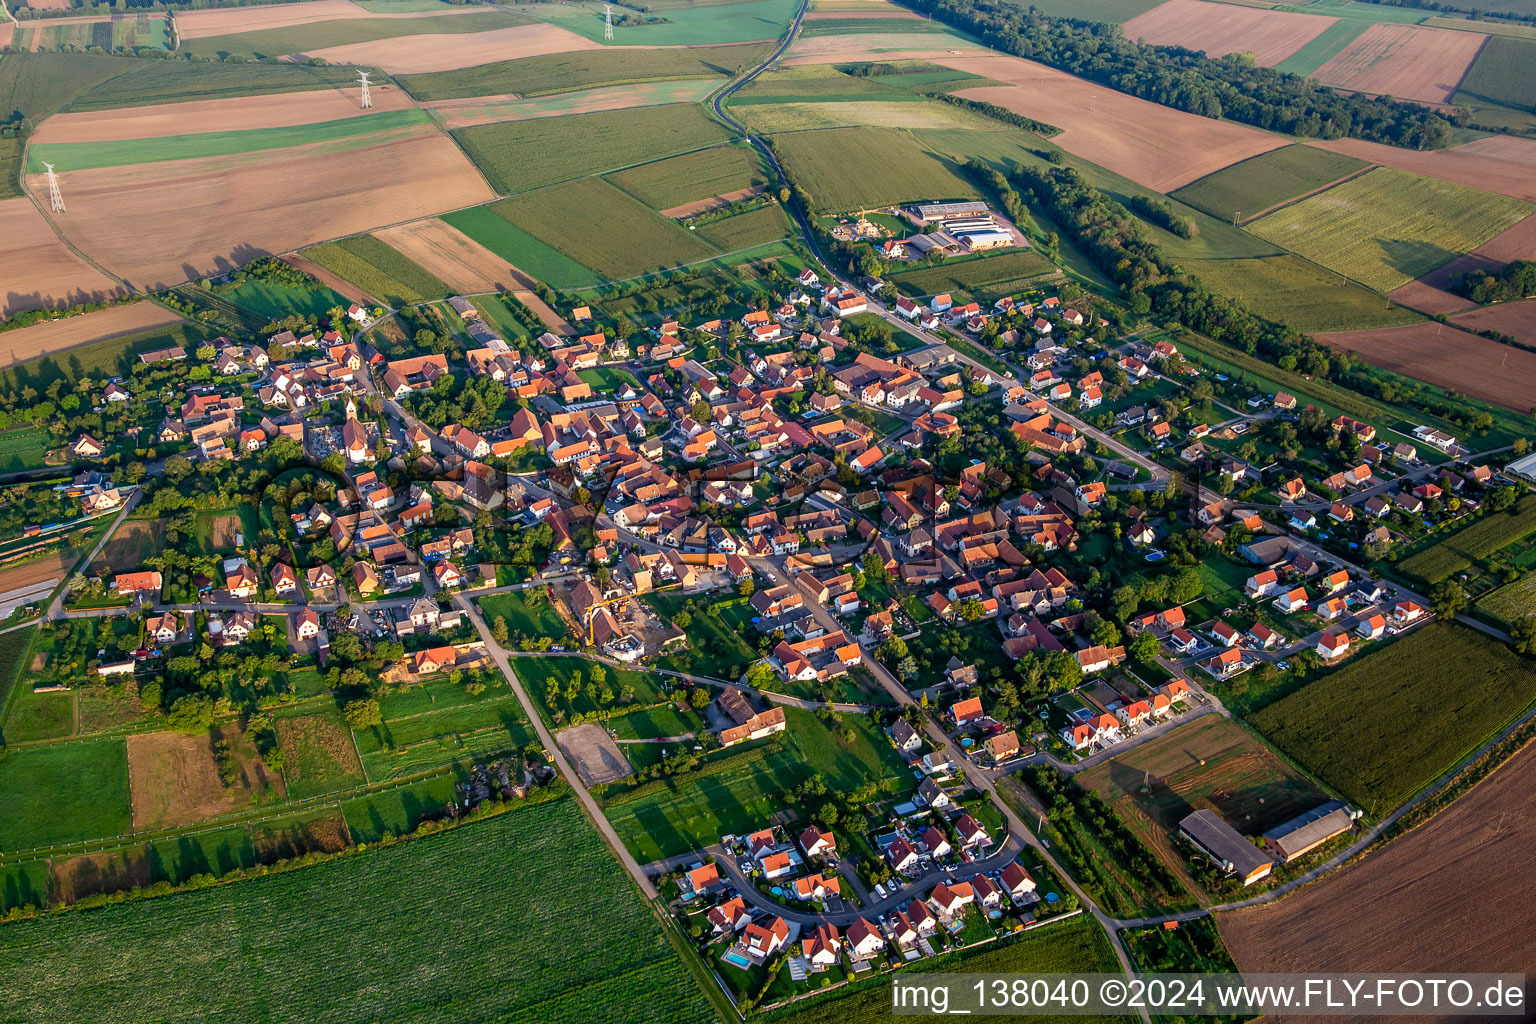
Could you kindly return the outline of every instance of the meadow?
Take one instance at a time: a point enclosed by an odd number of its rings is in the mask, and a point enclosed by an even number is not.
[[[470,127],[452,133],[497,191],[506,196],[587,175],[710,146],[729,139],[731,133],[706,116],[701,106],[690,104],[668,104],[645,108],[597,112]]]
[[[40,144],[28,148],[28,173],[42,173],[45,161],[74,171],[216,156],[227,156],[344,140],[430,122],[430,115],[416,108],[366,114],[325,122],[269,128],[213,132],[142,139]]]
[[[1465,627],[1438,621],[1370,651],[1256,713],[1250,722],[1281,750],[1370,814],[1382,816],[1436,779],[1536,700],[1536,671],[1508,649]]]
[[[360,235],[304,250],[301,256],[339,275],[390,308],[442,299],[454,293],[451,288],[419,265],[372,235]]]
[[[1457,102],[1462,102],[1468,96],[1481,100],[1528,109],[1536,109],[1536,77],[1531,72],[1536,66],[1536,40],[1494,36],[1489,39],[1459,87]]]
[[[362,783],[363,775],[355,746],[349,731],[335,712],[280,717],[276,723],[276,732],[284,757],[284,779],[290,798],[299,799],[335,792]]]
[[[715,256],[715,250],[683,228],[653,212],[602,178],[586,178],[515,197],[497,205],[497,212],[528,233],[609,279],[623,279]]]
[[[1384,293],[1471,250],[1530,214],[1531,204],[1486,192],[1379,166],[1362,175],[1268,215],[1248,225],[1251,232]]]
[[[385,1018],[453,1024],[481,1020],[653,1022],[660,1024],[700,1024],[712,1018],[707,1005],[646,906],[571,798],[564,798],[323,864],[195,892],[24,922],[5,927],[0,1018],[93,1020],[105,1024],[146,1019],[183,1020],[213,1016],[233,1024],[297,1015],[313,1022]],[[112,986],[95,983],[102,956],[114,962]],[[262,977],[261,985],[231,985],[234,974]],[[240,942],[226,941],[230,921],[242,922]],[[165,984],[165,964],[177,963],[177,984]]]
[[[809,194],[818,211],[833,213],[908,201],[971,198],[978,194],[974,186],[936,157],[925,151],[909,133],[895,129],[856,127],[785,133],[771,137],[776,150],[795,182]]]
[[[528,19],[503,11],[475,11],[440,17],[359,19],[353,18],[320,21],[286,27],[184,40],[180,48],[184,53],[218,59],[231,53],[259,57],[276,57],[371,40],[433,34],[456,34],[494,30],[529,23]]]
[[[1508,511],[1490,513],[1439,542],[1402,560],[1396,568],[1405,575],[1432,585],[1470,568],[1476,563],[1536,531],[1536,496],[1527,495]]]
[[[692,48],[685,50],[625,51],[595,50],[524,58],[457,70],[401,76],[396,81],[418,100],[431,101],[513,93],[525,98],[600,86],[659,80],[729,77],[760,62],[769,50],[766,46],[725,46]]]
[[[736,252],[786,237],[793,231],[783,208],[775,203],[746,212],[700,224],[695,227],[696,234],[726,253]]]
[[[519,228],[503,215],[509,201],[505,200],[498,203],[451,212],[439,218],[533,277],[558,289],[589,287],[602,283],[602,278],[554,247],[548,245]]]
[[[729,193],[767,181],[760,158],[754,149],[734,146],[718,146],[644,164],[607,175],[607,180],[654,209],[663,210]]]
[[[1055,268],[1047,258],[1031,248],[1016,249],[972,259],[948,260],[939,265],[895,272],[888,277],[899,290],[910,296],[929,296],[945,292],[958,292],[987,304],[1004,294],[1012,294],[1026,287],[1030,282],[1055,272]]]
[[[1252,157],[1202,178],[1171,193],[1171,197],[1224,221],[1254,217],[1266,210],[1317,189],[1368,166],[1364,160],[1301,144],[1296,144]]]
[[[67,104],[72,112],[232,97],[349,87],[357,81],[357,69],[350,67],[327,67],[273,63],[194,63],[182,61],[146,61],[122,60],[123,67],[100,81],[84,85]]]
[[[345,308],[351,303],[345,297],[322,285],[311,287],[294,287],[254,278],[249,278],[240,285],[220,292],[219,297],[267,319],[279,319],[293,315],[323,315],[330,309],[338,306]]]
[[[1347,282],[1292,254],[1255,259],[1209,260],[1181,259],[1182,268],[1202,281],[1213,292],[1237,299],[1261,316],[1305,330],[1332,331],[1371,327],[1386,327],[1422,321],[1422,316],[1353,281]]]
[[[0,472],[12,472],[43,467],[43,456],[53,445],[52,437],[37,427],[10,429],[0,433]],[[0,666],[0,675],[4,674],[4,668]]]
[[[0,760],[0,802],[8,811],[0,820],[0,849],[10,852],[122,834],[131,827],[126,742],[118,738],[17,749]]]

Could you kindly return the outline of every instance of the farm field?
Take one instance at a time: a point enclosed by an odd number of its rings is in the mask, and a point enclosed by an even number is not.
[[[431,218],[375,232],[373,236],[458,293],[474,294],[531,287],[533,281],[511,264],[442,220]]]
[[[141,301],[110,307],[83,315],[45,322],[0,333],[0,367],[12,366],[47,356],[57,356],[77,347],[183,322],[179,315],[153,302]]]
[[[1531,215],[1464,256],[1460,257],[1398,288],[1391,293],[1394,300],[1431,314],[1451,313],[1467,309],[1472,305],[1471,300],[1448,290],[1460,275],[1475,271],[1495,273],[1511,260],[1525,258],[1536,249],[1536,215]]]
[[[122,49],[171,50],[171,43],[167,20],[162,16],[152,16],[145,12],[131,16],[116,14],[109,18],[60,18],[23,24],[16,29],[12,45],[21,50],[84,50],[92,46],[107,51]]]
[[[630,110],[610,111],[465,128],[452,133],[501,194],[513,194],[611,169],[711,146],[729,139],[728,131],[707,117],[699,106],[676,104]]]
[[[1180,46],[1215,58],[1235,52],[1252,54],[1259,66],[1272,67],[1289,57],[1336,22],[1324,16],[1291,13],[1196,0],[1168,0],[1158,6],[1126,22],[1124,27],[1127,38],[1161,46]]]
[[[1326,800],[1321,790],[1287,765],[1239,724],[1216,715],[1196,720],[1082,773],[1077,781],[1104,798],[1127,827],[1137,834],[1196,895],[1200,893],[1187,868],[1186,860],[1170,842],[1182,818],[1197,809],[1212,808],[1240,832],[1254,836]]]
[[[218,157],[64,173],[60,183],[70,195],[67,233],[82,250],[140,287],[163,287],[247,261],[254,255],[289,251],[377,226],[381,209],[401,222],[487,200],[492,194],[453,142],[426,125],[354,140],[345,146],[311,145],[233,157]],[[161,226],[148,235],[138,227],[149,221]],[[345,180],[350,184],[338,192],[336,182]]]
[[[364,234],[304,250],[302,256],[343,277],[391,307],[444,299],[454,289],[376,236]]]
[[[514,225],[501,213],[509,201],[458,211],[442,216],[442,220],[474,241],[535,278],[557,288],[577,288],[597,285],[603,281],[600,277],[562,252],[546,244]]]
[[[184,40],[194,40],[215,36],[247,33],[300,26],[343,19],[360,20],[377,18],[380,13],[352,0],[312,0],[306,3],[285,3],[266,6],[187,11],[178,13],[178,31]],[[433,1],[425,9],[452,13],[464,10]],[[406,5],[390,4],[389,10],[412,13]]]
[[[559,249],[607,279],[622,279],[708,258],[716,254],[714,249],[672,221],[666,220],[603,179],[593,178],[574,181],[507,200],[497,210],[519,228],[548,245]],[[602,234],[579,231],[579,225],[596,220],[605,225]]]
[[[1275,66],[1276,70],[1305,77],[1313,76],[1320,67],[1339,54],[1370,26],[1371,22],[1355,18],[1344,17],[1336,21],[1305,45]]]
[[[1389,304],[1385,296],[1353,282],[1345,284],[1339,278],[1298,257],[1290,254],[1260,259],[1228,260],[1180,260],[1182,268],[1202,280],[1211,290],[1238,299],[1258,314],[1306,331],[1337,331],[1371,327],[1383,327],[1424,322],[1420,315],[1398,304]]]
[[[1369,166],[1364,160],[1304,145],[1292,145],[1264,153],[1232,165],[1176,190],[1171,197],[1224,221],[1231,221],[1234,217],[1253,218],[1275,206],[1316,190]]]
[[[567,29],[549,24],[521,24],[467,35],[418,34],[308,49],[302,54],[305,58],[333,64],[376,66],[391,75],[413,75],[467,68],[496,61],[592,49],[599,45]]]
[[[797,0],[742,0],[725,4],[681,4],[668,6],[665,12],[666,23],[627,25],[614,24],[612,45],[623,47],[705,45],[779,39],[791,22],[799,5]],[[531,17],[557,23],[596,42],[604,40],[603,8],[599,2],[579,2],[522,4],[519,10]]]
[[[1453,323],[1470,331],[1492,330],[1507,334],[1525,342],[1536,341],[1536,299],[1497,304],[1457,315],[1451,318]]]
[[[909,89],[901,88],[899,84],[912,76],[887,76],[887,80],[848,75],[829,65],[802,65],[793,67],[769,69],[731,96],[729,102],[732,107],[799,101],[857,101],[887,99],[910,102],[916,95]],[[956,74],[957,79],[968,77]]]
[[[1400,170],[1486,190],[1526,201],[1536,201],[1536,139],[1493,136],[1446,149],[1430,151],[1410,150],[1354,139],[1311,142],[1307,144]]]
[[[1164,0],[1039,0],[1032,5],[1047,15],[1065,17],[1119,24],[1123,24],[1148,11],[1155,9]]]
[[[607,180],[667,216],[677,216],[674,210],[680,206],[732,193],[757,184],[765,184],[767,179],[756,151],[739,145],[714,147],[644,164],[607,175]]]
[[[1515,582],[1502,586],[1479,599],[1475,604],[1476,610],[1495,619],[1507,627],[1521,619],[1536,616],[1536,574],[1527,574]]]
[[[958,35],[945,32],[917,32],[887,31],[799,36],[786,54],[781,66],[792,67],[810,64],[831,64],[874,60],[884,62],[904,60],[935,59],[987,52],[982,47]]]
[[[910,296],[930,296],[944,292],[957,292],[988,304],[1003,295],[1016,293],[1029,282],[1054,273],[1055,268],[1046,257],[1031,249],[1018,249],[974,259],[946,261],[943,265],[894,272],[888,277],[902,292]]]
[[[121,286],[80,259],[61,242],[30,199],[18,198],[0,201],[0,276],[5,282],[4,295],[0,297],[0,315],[7,316],[24,310],[57,308],[84,301],[96,301],[125,294]]]
[[[1359,353],[1370,364],[1524,414],[1531,406],[1530,397],[1536,387],[1536,353],[1503,344],[1451,326],[1426,321],[1401,327],[1316,334],[1316,339],[1332,347]]]
[[[336,791],[363,782],[357,752],[347,729],[335,713],[318,713],[278,719],[276,725],[279,744],[284,754],[284,779],[288,793],[295,800]]]
[[[1536,750],[1528,747],[1499,770],[1420,827],[1276,903],[1217,916],[1219,930],[1239,968],[1244,971],[1410,971],[1427,962],[1476,962],[1487,971],[1524,970],[1536,954],[1536,920],[1531,919],[1531,878],[1525,857],[1536,837]],[[1498,913],[1468,913],[1466,908],[1480,906],[1490,890],[1506,894]]]
[[[772,137],[773,145],[797,183],[809,193],[820,211],[833,213],[920,199],[932,200],[970,198],[978,195],[974,185],[924,149],[907,133],[889,128],[844,128],[805,132],[791,132]]]
[[[220,58],[230,53],[263,57],[276,57],[406,36],[416,37],[487,32],[528,24],[528,20],[506,11],[466,8],[454,9],[445,5],[442,15],[427,13],[327,20],[288,27],[276,27],[224,35],[202,36],[182,41],[181,51],[197,56]]]
[[[749,211],[697,225],[695,231],[697,235],[726,253],[741,251],[782,238],[791,233],[792,227],[782,207],[775,203]]]
[[[1285,145],[1282,139],[1240,125],[1219,122],[1141,100],[1030,61],[1009,56],[943,57],[940,64],[1010,84],[957,90],[954,95],[995,104],[1066,130],[1051,140],[1064,149],[1158,192],[1169,192],[1238,161]]]
[[[715,79],[695,79],[612,86],[530,99],[521,99],[505,96],[489,96],[439,102],[431,108],[434,117],[447,128],[454,129],[486,124],[656,105],[699,102],[720,83]]]
[[[231,1024],[269,1019],[273,1006],[304,1006],[309,1021],[336,1022],[383,1016],[454,1023],[489,1019],[567,1020],[597,1012],[612,1023],[705,1024],[711,1012],[651,914],[572,800],[561,799],[330,863],[191,893],[21,923],[6,929],[7,953],[0,1016],[25,1019],[50,1017],[108,1022],[142,1018],[187,1019],[212,1013]],[[110,950],[117,965],[111,992],[86,981],[89,963]],[[232,986],[227,979],[236,971],[259,971],[262,986]],[[228,943],[217,937],[228,921],[242,921],[242,942]],[[367,927],[357,927],[363,906],[392,908]],[[163,984],[166,962],[179,963],[177,986]],[[581,922],[582,942],[560,941],[574,922]],[[42,964],[56,965],[46,986],[36,982]]]
[[[1527,109],[1536,107],[1536,85],[1529,70],[1536,65],[1536,41],[1497,36],[1489,39],[1461,83],[1457,102],[1465,102],[1466,97]]]
[[[1536,530],[1536,499],[1528,495],[1508,511],[1487,514],[1440,541],[1400,562],[1397,568],[1405,574],[1428,584],[1434,584],[1468,569],[1475,563],[1522,539]]]
[[[1524,710],[1536,696],[1536,674],[1516,654],[1463,626],[1432,622],[1389,644],[1379,647],[1254,714],[1251,723],[1277,746],[1369,814],[1382,816],[1418,792]]]
[[[755,66],[769,50],[764,44],[664,50],[619,50],[607,49],[507,60],[452,71],[402,76],[399,83],[417,99],[426,102],[495,95],[516,94],[524,99],[588,88],[650,81],[694,79],[733,75],[738,68]]]
[[[1315,78],[1334,87],[1376,95],[1386,95],[1432,103],[1448,103],[1488,37],[1469,32],[1460,32],[1384,22],[1371,26],[1316,71]]]
[[[1363,175],[1256,220],[1247,228],[1255,234],[1384,293],[1475,248],[1532,213],[1532,206],[1503,196],[1416,176],[1389,167],[1377,167]]]
[[[1000,122],[952,105],[923,99],[894,102],[883,98],[876,100],[771,103],[747,105],[734,113],[754,131],[770,133],[844,127],[872,127],[901,128],[916,131],[937,130],[1005,131],[1009,128]]]
[[[127,71],[82,90],[68,102],[68,111],[75,112],[185,102],[204,102],[222,98],[241,97],[303,91],[345,89],[358,79],[355,69],[278,64],[200,63],[168,61],[127,61]],[[178,12],[178,25],[186,15],[193,12]]]
[[[121,834],[130,829],[130,810],[126,748],[122,738],[18,749],[0,761],[0,800],[8,809],[0,823],[0,849],[11,852]]]

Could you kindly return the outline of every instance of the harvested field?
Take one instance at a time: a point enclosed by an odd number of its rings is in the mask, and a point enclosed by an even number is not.
[[[1536,957],[1536,900],[1528,853],[1536,842],[1536,749],[1530,747],[1421,827],[1276,903],[1218,916],[1219,930],[1239,968],[1246,972],[1290,971],[1367,972],[1418,971],[1431,964],[1451,970],[1475,963],[1477,970],[1527,972]],[[1489,893],[1500,893],[1498,913],[1468,912],[1485,904]],[[1380,1019],[1339,1017],[1339,1021]]]
[[[137,569],[145,559],[160,551],[163,544],[165,521],[160,519],[148,520],[130,520],[124,522],[98,556],[98,560],[105,563],[115,571],[132,571]]]
[[[1523,342],[1530,343],[1536,342],[1536,298],[1522,301],[1500,303],[1465,313],[1452,318],[1453,323],[1472,331],[1492,330],[1512,336]]]
[[[113,110],[59,114],[49,118],[31,138],[34,143],[46,144],[148,139],[212,132],[274,128],[334,121],[349,117],[414,107],[413,101],[399,87],[380,83],[371,88],[372,109],[360,109],[356,90],[327,89],[266,95],[257,102],[245,97],[182,102]]]
[[[0,299],[0,317],[24,310],[55,308],[126,294],[121,286],[80,259],[63,244],[30,199],[18,198],[0,201]]]
[[[432,113],[445,127],[452,129],[500,122],[665,104],[697,102],[719,85],[717,78],[653,83],[641,83],[592,89],[532,99],[522,99],[508,95],[479,97],[443,102],[432,107]]]
[[[588,724],[559,732],[555,738],[562,751],[574,766],[584,785],[589,787],[613,782],[627,777],[634,771],[620,748],[601,725]]]
[[[1319,69],[1314,77],[1327,85],[1374,95],[1386,95],[1432,103],[1449,103],[1488,36],[1476,33],[1426,28],[1400,23],[1381,22],[1373,25]]]
[[[237,767],[234,784],[227,786],[220,780],[209,736],[161,732],[130,735],[127,739],[130,788],[134,829],[145,830],[188,824],[238,809],[282,782],[268,772],[251,746],[242,743],[239,726],[231,725],[222,729],[221,737],[229,741]]]
[[[1153,45],[1179,46],[1215,57],[1235,52],[1251,53],[1259,66],[1272,67],[1290,56],[1338,20],[1331,17],[1266,10],[1200,0],[1169,0],[1157,7],[1126,22],[1124,28],[1126,36]]]
[[[442,220],[431,218],[377,232],[377,237],[458,291],[469,294],[532,288],[534,281],[508,262]]]
[[[177,314],[152,302],[141,301],[0,333],[0,369],[46,356],[56,356],[74,348],[181,322],[182,318]]]
[[[1430,314],[1451,313],[1467,309],[1472,305],[1471,301],[1448,290],[1459,275],[1475,271],[1495,272],[1511,261],[1530,257],[1536,250],[1536,215],[1531,215],[1472,251],[1393,291],[1390,296],[1397,302]]]
[[[947,58],[987,52],[982,47],[958,37],[942,33],[909,33],[871,33],[840,35],[801,36],[791,47],[781,65],[830,64],[876,59],[883,61]]]
[[[464,35],[425,35],[397,37],[321,48],[299,55],[306,59],[318,58],[332,64],[352,64],[379,67],[391,74],[417,74],[460,69],[489,63],[536,56],[601,48],[599,44],[559,26],[539,23]]]
[[[955,91],[958,96],[993,103],[1053,125],[1065,126],[1066,130],[1051,140],[1063,148],[1156,191],[1167,192],[1243,159],[1286,145],[1286,140],[1242,126],[1213,120],[1144,101],[1027,60],[1007,56],[942,58],[943,65],[1010,84]]]
[[[1373,364],[1474,398],[1488,401],[1522,413],[1530,410],[1536,389],[1536,353],[1495,342],[1449,325],[1428,322],[1395,328],[1315,334],[1316,339],[1336,348],[1356,352]]]
[[[761,193],[765,190],[765,186],[759,185],[737,190],[679,206],[659,211],[664,216],[676,219],[691,217]]]
[[[178,35],[184,40],[285,28],[333,20],[391,18],[407,19],[466,13],[479,10],[473,6],[457,7],[443,6],[441,10],[427,12],[381,13],[368,10],[349,0],[310,0],[300,3],[177,12]]]
[[[221,273],[258,255],[280,253],[378,227],[381,219],[404,221],[489,200],[493,194],[452,141],[431,128],[415,127],[341,144],[320,144],[228,157],[214,157],[66,173],[61,178],[71,206],[65,224],[70,238],[92,257],[142,288],[166,287],[209,273]],[[157,224],[156,232],[144,232],[143,224]]]

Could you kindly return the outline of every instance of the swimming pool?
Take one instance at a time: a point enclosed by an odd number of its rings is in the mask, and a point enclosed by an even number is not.
[[[738,953],[733,950],[727,950],[721,957],[722,960],[744,970],[749,970],[752,966],[751,961],[743,955]]]

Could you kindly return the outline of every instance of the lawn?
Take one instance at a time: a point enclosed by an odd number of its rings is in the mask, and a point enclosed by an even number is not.
[[[1421,321],[1422,316],[1353,281],[1348,282],[1293,254],[1255,259],[1214,260],[1181,259],[1180,266],[1203,282],[1212,292],[1237,299],[1258,315],[1304,330],[1330,331],[1393,326]]]
[[[535,238],[513,224],[502,215],[507,201],[453,212],[442,216],[442,220],[537,279],[559,289],[571,289],[599,285],[603,279],[559,250]]]
[[[909,296],[930,296],[945,292],[956,292],[987,305],[1002,296],[1016,293],[1042,277],[1055,273],[1055,267],[1050,261],[1032,248],[1008,250],[997,254],[957,260],[948,260],[936,266],[919,266],[915,269],[898,271],[889,275],[889,279],[900,291]]]
[[[200,891],[6,926],[6,984],[0,988],[0,1018],[115,1022],[214,1018],[231,1024],[297,1017],[318,1023],[370,1019],[431,1020],[440,1024],[489,1020],[555,1021],[601,1019],[612,1023],[705,1024],[710,1008],[660,931],[657,920],[571,799],[565,798],[330,863]],[[111,986],[96,983],[103,956],[114,963]],[[231,985],[236,975],[262,978],[260,985]],[[240,922],[240,942],[227,941],[229,922]],[[165,984],[166,964],[176,964],[177,984]]]
[[[402,109],[309,124],[107,141],[50,143],[28,148],[28,173],[42,173],[44,163],[55,163],[75,171],[175,160],[234,155],[344,140],[430,122],[430,115],[420,109]]]
[[[269,319],[280,319],[295,315],[308,316],[322,316],[329,310],[338,306],[345,308],[350,305],[350,300],[324,286],[297,288],[248,277],[240,286],[219,292],[220,297]]]
[[[17,686],[0,734],[7,745],[33,741],[64,738],[74,734],[76,699],[74,691],[52,692],[36,692],[29,682]]]
[[[682,227],[652,211],[601,178],[586,178],[515,197],[497,205],[497,212],[528,233],[609,279],[623,279],[709,258],[718,251]],[[592,224],[602,224],[602,231],[583,229]]]
[[[731,254],[786,237],[792,232],[792,227],[782,207],[772,203],[743,213],[697,225],[695,229],[698,235],[724,252]]]
[[[594,50],[525,58],[449,71],[400,76],[397,81],[417,100],[428,101],[513,93],[525,98],[601,86],[645,81],[729,77],[762,61],[769,46],[696,47],[685,50]]]
[[[727,624],[716,607],[718,599],[707,596],[690,596],[677,591],[647,594],[643,599],[665,619],[675,625],[676,618],[691,601],[694,605],[688,626],[682,628],[687,636],[688,647],[654,659],[656,666],[727,680],[736,680],[759,655],[743,641],[739,632]]]
[[[10,853],[37,847],[72,843],[127,832],[131,826],[126,741],[117,738],[13,750],[0,761],[0,805],[7,809],[0,817],[0,850]]]
[[[785,133],[771,137],[774,145],[796,183],[809,193],[818,211],[836,213],[907,201],[970,198],[978,195],[975,186],[940,159],[925,151],[912,135],[899,129],[856,127]]]
[[[1269,208],[1317,189],[1368,166],[1363,160],[1311,146],[1296,144],[1267,152],[1232,165],[1189,184],[1171,193],[1172,197],[1224,221],[1254,216]]]
[[[551,656],[520,658],[514,662],[514,670],[530,697],[546,712],[544,716],[550,725],[557,727],[564,723],[569,714],[593,715],[605,712],[616,712],[631,706],[638,710],[661,704],[672,689],[680,684],[675,679],[646,672],[597,664],[584,658]],[[605,687],[613,694],[612,700],[603,701],[602,692]],[[624,701],[624,690],[629,690],[630,700]]]
[[[52,436],[39,427],[24,427],[0,432],[0,472],[14,472],[22,470],[42,468],[43,457],[53,444]]]
[[[1519,200],[1379,166],[1360,176],[1254,221],[1249,228],[1253,233],[1378,290],[1388,291],[1471,250],[1530,214],[1534,207]]]
[[[69,64],[86,75],[79,95],[67,104],[72,111],[91,110],[219,98],[350,87],[358,80],[356,68],[279,64],[216,63],[176,61],[124,61],[107,81],[90,82],[88,65]],[[89,58],[98,62],[108,58]],[[69,59],[79,63],[78,56]]]
[[[271,58],[307,52],[329,47],[380,39],[433,34],[459,34],[500,29],[529,23],[528,19],[503,11],[477,11],[442,17],[398,19],[394,18],[352,18],[321,21],[270,29],[184,40],[181,52],[217,59],[230,53]]]
[[[1528,109],[1536,108],[1536,79],[1531,72],[1536,66],[1536,41],[1506,37],[1494,36],[1483,47],[1459,88],[1459,93],[1482,100]]]
[[[702,721],[695,715],[681,713],[675,705],[669,704],[634,712],[608,720],[607,724],[619,739],[656,739],[679,736],[702,729]]]
[[[1536,671],[1501,645],[1463,626],[1434,622],[1394,642],[1380,646],[1253,715],[1252,724],[1291,757],[1369,813],[1382,816],[1426,786],[1523,711],[1536,697]]]
[[[353,839],[357,842],[376,842],[388,835],[401,835],[413,831],[421,821],[457,798],[458,774],[448,773],[424,781],[344,802],[342,809]]]
[[[1507,511],[1489,513],[1443,540],[1405,559],[1398,564],[1399,572],[1429,584],[1435,584],[1469,568],[1475,563],[1524,538],[1536,530],[1536,496],[1527,495]]]
[[[598,366],[577,371],[578,377],[587,383],[597,392],[612,392],[625,385],[640,389],[640,385],[632,373],[622,367],[606,366]]]
[[[557,639],[566,639],[567,629],[564,621],[551,605],[545,588],[489,595],[479,598],[479,603],[484,619],[493,626],[496,618],[505,618],[511,636],[526,635],[532,637],[546,636]]]
[[[658,106],[560,116],[469,127],[452,133],[498,192],[507,195],[713,145],[728,140],[732,133],[705,115],[703,108],[695,104],[664,104]]]
[[[648,163],[608,175],[609,181],[654,209],[664,210],[739,190],[755,184],[764,184],[767,180],[756,150],[739,146],[718,146]]]
[[[454,293],[449,286],[407,257],[374,236],[364,234],[304,250],[301,255],[351,282],[387,306],[394,307],[442,299]]]

